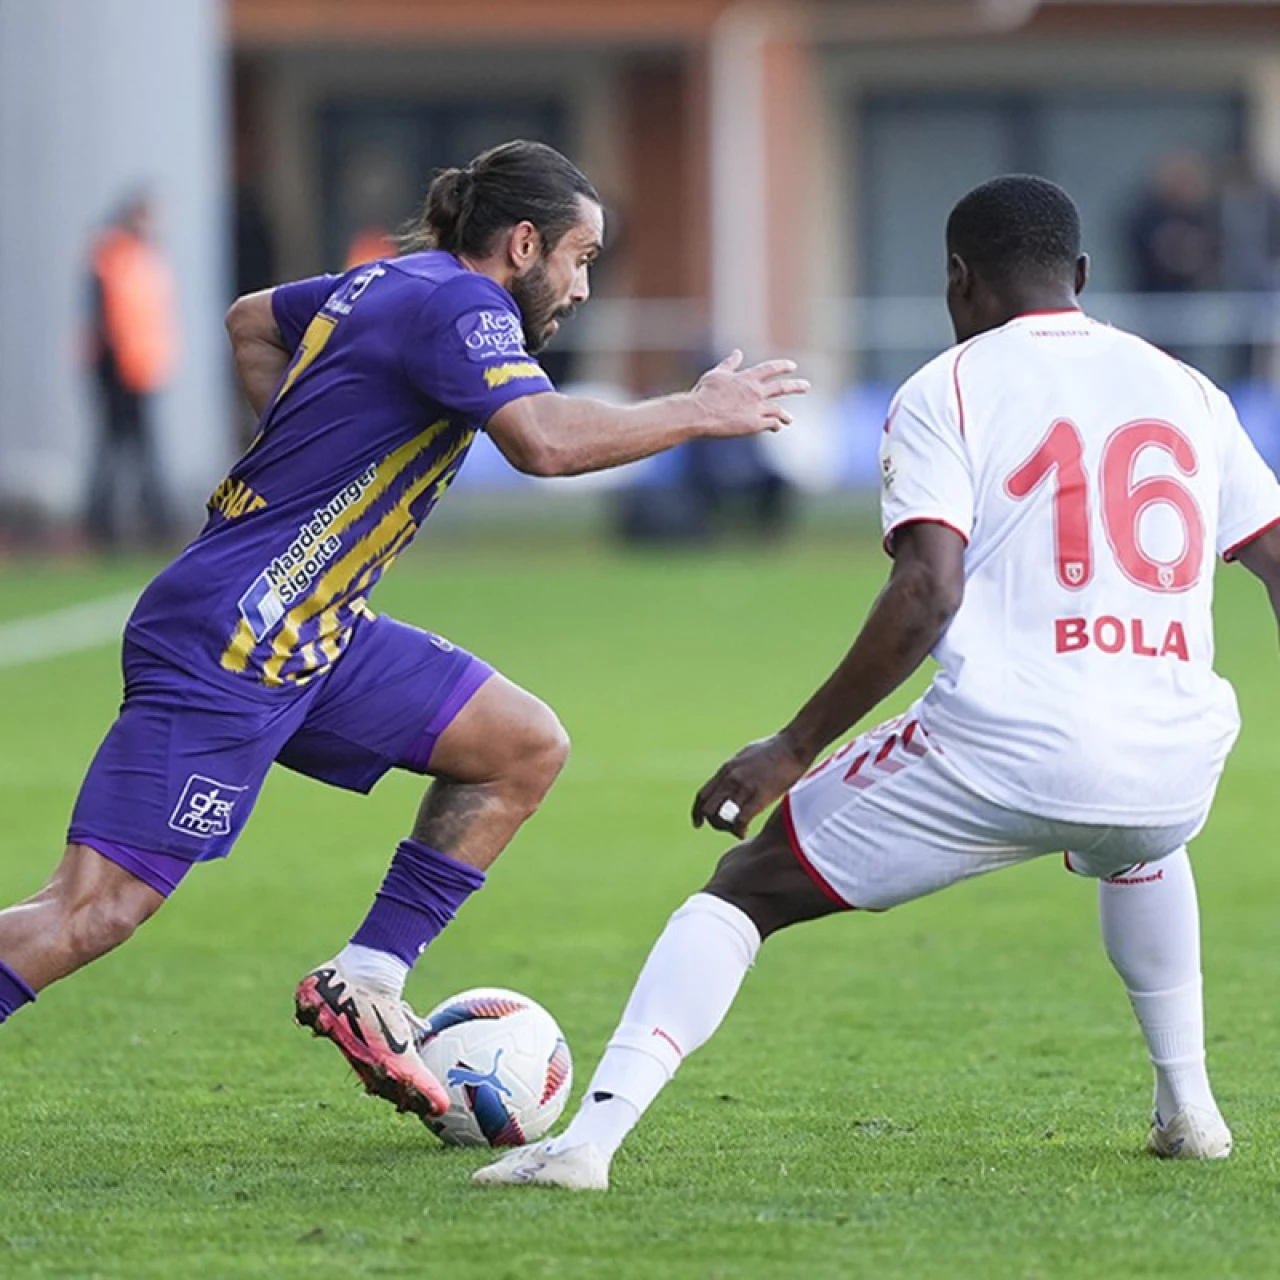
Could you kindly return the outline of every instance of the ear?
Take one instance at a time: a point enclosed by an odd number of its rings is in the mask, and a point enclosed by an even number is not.
[[[973,283],[973,274],[966,262],[957,254],[953,253],[948,256],[947,267],[947,279],[948,291],[955,296],[965,298],[969,296],[972,291]]]
[[[1074,290],[1077,296],[1084,292],[1088,281],[1090,262],[1087,254],[1081,254],[1076,263],[1075,270]]]
[[[511,230],[507,251],[510,263],[518,275],[522,274],[541,256],[542,244],[541,234],[532,222],[525,220],[516,224]]]

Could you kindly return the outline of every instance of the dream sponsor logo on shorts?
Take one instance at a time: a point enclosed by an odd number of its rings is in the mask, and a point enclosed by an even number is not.
[[[377,477],[377,465],[372,464],[327,503],[314,511],[312,518],[302,525],[292,542],[251,585],[238,602],[240,612],[257,642],[262,641],[295,602],[302,598],[342,548],[342,538],[330,531],[338,519],[366,493]]]
[[[503,310],[482,310],[467,314],[457,321],[457,330],[470,359],[479,363],[497,359],[511,359],[525,356],[522,322],[515,313]]]
[[[230,836],[232,817],[237,799],[247,788],[223,783],[203,775],[192,774],[187,780],[168,824],[170,828],[198,839]]]

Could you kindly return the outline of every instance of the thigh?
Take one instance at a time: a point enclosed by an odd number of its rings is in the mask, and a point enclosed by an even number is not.
[[[305,719],[276,757],[283,766],[344,789],[367,793],[388,770],[399,767],[418,774],[429,773],[437,741],[494,672],[488,665],[439,636],[383,616],[360,620],[345,653],[324,678]]]
[[[1035,820],[991,803],[973,793],[939,762],[939,751],[917,719],[906,715],[870,731],[827,759],[791,789],[781,806],[794,854],[816,882],[847,907],[881,911],[981,874],[1038,856],[1050,850],[1034,837]]]
[[[1157,865],[1162,859],[1181,849],[1198,834],[1207,818],[1207,809],[1204,815],[1178,824],[1140,827],[1096,826],[1077,824],[1057,824],[1059,841],[1063,849],[1066,869],[1078,875],[1121,883],[1140,883],[1161,878],[1162,874]]]
[[[90,765],[72,815],[68,839],[106,852],[116,848],[171,856],[191,863],[226,856],[244,827],[275,754],[305,713],[306,696],[291,692],[278,700],[242,698],[180,672],[165,662],[126,647],[126,695],[119,714]]]
[[[849,909],[848,905],[812,874],[810,865],[797,857],[788,832],[785,811],[780,807],[775,810],[757,835],[730,850],[721,860],[704,891],[736,906],[752,920],[763,939],[785,927]]]

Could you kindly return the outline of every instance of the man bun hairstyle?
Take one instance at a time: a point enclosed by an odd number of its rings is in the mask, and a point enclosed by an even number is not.
[[[1002,282],[1017,277],[1056,277],[1072,273],[1081,254],[1081,222],[1077,207],[1067,192],[1055,183],[1034,175],[1016,174],[998,177],[973,189],[956,204],[948,219],[945,236],[948,250],[992,280]]]
[[[581,217],[579,196],[600,204],[600,198],[589,181],[567,158],[551,147],[536,141],[513,140],[481,153],[464,168],[447,168],[435,174],[421,215],[401,240],[404,252],[438,248],[454,254],[487,255],[499,234],[522,221],[532,222],[542,236],[544,251],[549,251]]]

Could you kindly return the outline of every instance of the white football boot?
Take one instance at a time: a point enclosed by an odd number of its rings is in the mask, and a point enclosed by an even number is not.
[[[1164,1158],[1189,1159],[1226,1159],[1232,1152],[1232,1135],[1219,1113],[1189,1105],[1179,1109],[1166,1124],[1160,1124],[1159,1117],[1155,1115],[1147,1141],[1147,1151]]]
[[[606,1191],[609,1185],[609,1157],[597,1146],[590,1144],[579,1145],[552,1154],[549,1141],[515,1149],[473,1174],[473,1181],[482,1185],[518,1186],[523,1185],[554,1186],[576,1191]]]

